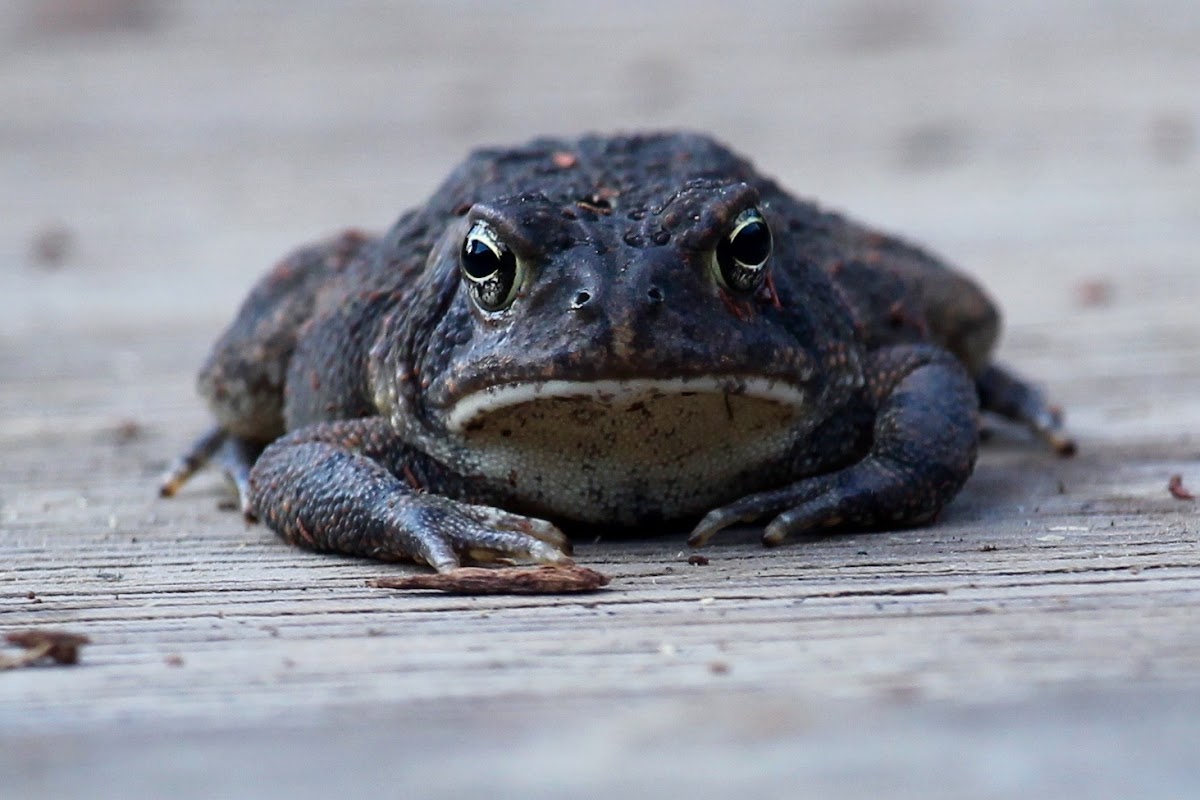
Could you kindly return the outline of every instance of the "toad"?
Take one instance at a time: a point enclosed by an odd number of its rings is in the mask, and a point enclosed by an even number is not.
[[[167,473],[161,491],[170,496],[204,463],[215,460],[235,484],[245,510],[300,547],[391,560],[412,560],[445,572],[466,561],[567,562],[571,544],[559,526],[577,524],[633,529],[670,524],[692,525],[689,543],[698,547],[732,524],[763,522],[762,542],[773,546],[800,532],[899,528],[930,522],[964,485],[976,462],[980,409],[1022,423],[1060,452],[1072,449],[1055,409],[1029,384],[990,359],[1000,326],[996,307],[976,284],[932,254],[794,196],[715,140],[688,132],[537,140],[521,147],[478,150],[453,172],[425,204],[406,213],[381,237],[352,232],[294,252],[259,281],[199,372],[199,388],[216,422]]]

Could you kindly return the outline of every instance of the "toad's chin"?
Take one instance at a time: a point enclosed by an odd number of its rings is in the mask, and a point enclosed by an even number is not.
[[[763,472],[771,472],[776,483],[796,438],[805,427],[805,389],[777,379],[740,376],[534,382],[497,385],[464,397],[449,409],[445,424],[471,458],[475,473],[505,485],[509,493],[532,509],[589,522],[636,524],[650,519],[679,518],[697,514],[761,487]]]

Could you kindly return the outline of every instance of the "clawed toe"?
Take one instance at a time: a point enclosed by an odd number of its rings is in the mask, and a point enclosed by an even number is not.
[[[740,522],[752,522],[758,514],[748,513],[740,513],[731,505],[708,512],[696,526],[686,541],[690,547],[696,548],[706,546],[714,536],[727,528]]]
[[[770,515],[778,515],[767,528],[762,540],[765,547],[781,544],[792,529],[779,521],[788,515],[788,510],[829,489],[831,485],[829,477],[817,477],[780,489],[751,495],[711,511],[698,523],[688,538],[688,544],[693,547],[705,546],[717,533],[731,526],[741,523],[752,523]]]
[[[159,480],[159,492],[162,497],[173,497],[193,475],[207,464],[226,441],[228,437],[227,432],[219,426],[214,426],[193,441],[184,452],[176,459]]]
[[[215,426],[194,441],[161,477],[159,487],[160,496],[172,497],[199,471],[211,462],[215,462],[234,487],[237,497],[237,508],[248,522],[257,522],[257,517],[250,500],[249,475],[255,460],[262,449],[262,444],[253,443],[232,435],[219,426]]]
[[[464,506],[469,510],[469,515],[482,525],[492,528],[524,534],[551,547],[569,554],[571,550],[571,541],[557,526],[548,521],[533,517],[528,517],[504,511],[493,507],[477,505]]]
[[[469,560],[481,563],[494,563],[515,560],[527,560],[549,564],[573,564],[569,555],[571,547],[570,539],[549,521],[513,514],[488,506],[457,504],[458,524],[448,525],[433,535],[446,541],[452,551]]]
[[[791,536],[820,528],[832,528],[840,525],[843,521],[832,508],[824,508],[819,499],[796,508],[790,509],[778,515],[766,526],[761,541],[765,547],[776,547],[782,545]]]

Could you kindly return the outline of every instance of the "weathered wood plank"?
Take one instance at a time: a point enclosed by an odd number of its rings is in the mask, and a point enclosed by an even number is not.
[[[0,631],[54,625],[90,635],[81,666],[0,672],[0,786],[13,796],[252,795],[326,796],[333,791],[562,796],[564,786],[646,797],[660,780],[698,797],[729,796],[731,786],[774,797],[802,784],[835,796],[1188,796],[1195,793],[1200,677],[1200,542],[1196,505],[1167,494],[1171,474],[1200,490],[1200,254],[1200,82],[1200,13],[1194,3],[838,3],[685,4],[289,3],[287,12],[237,3],[22,0],[0,7],[0,607]],[[549,132],[688,124],[721,134],[795,188],[932,245],[964,264],[999,297],[1010,323],[1001,354],[1062,400],[1084,450],[1065,462],[1001,437],[939,525],[918,531],[836,537],[765,552],[748,531],[708,548],[709,566],[689,566],[680,531],[642,541],[581,542],[578,560],[614,576],[609,592],[579,598],[406,596],[365,586],[366,579],[405,568],[300,553],[217,507],[224,487],[207,475],[170,503],[154,497],[154,477],[206,420],[191,391],[193,368],[256,274],[291,246],[346,224],[379,227],[426,194],[468,147]],[[34,255],[40,236],[65,231],[61,264]]]

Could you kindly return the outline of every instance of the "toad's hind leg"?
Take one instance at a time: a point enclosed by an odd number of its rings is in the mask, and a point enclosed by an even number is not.
[[[1058,454],[1065,457],[1075,455],[1076,443],[1063,429],[1061,410],[1050,403],[1042,392],[1028,382],[1002,367],[991,363],[978,376],[976,380],[981,409],[1025,426],[1046,443]]]
[[[975,379],[981,409],[1026,426],[1060,455],[1069,456],[1075,452],[1075,443],[1063,430],[1061,412],[1049,403],[1043,394],[1027,382],[991,361],[1001,328],[999,311],[981,287],[968,277],[937,257],[899,239],[843,222],[838,232],[841,246],[857,260],[829,268],[832,276],[837,280],[878,345],[903,342],[910,331],[904,324],[910,304],[929,338],[955,355]]]
[[[297,251],[280,262],[258,282],[240,308],[233,322],[217,341],[198,376],[197,386],[216,419],[216,425],[199,437],[171,466],[159,483],[162,496],[173,496],[191,476],[210,462],[215,462],[236,487],[242,511],[249,514],[248,475],[263,447],[284,433],[284,399],[286,376],[301,330],[318,311],[323,299],[336,292],[343,275],[372,249],[375,240],[353,230],[336,237]]]

